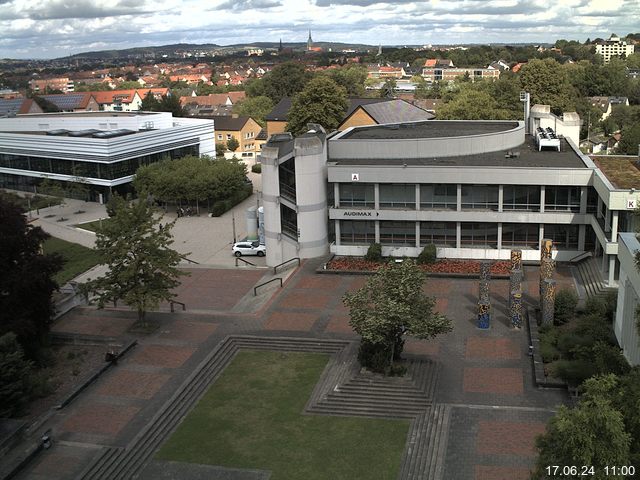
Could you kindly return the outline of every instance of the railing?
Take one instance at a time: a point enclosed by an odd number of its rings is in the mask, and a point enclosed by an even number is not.
[[[577,263],[587,258],[593,257],[593,253],[590,251],[586,251],[574,257],[569,260],[569,263]]]
[[[194,261],[185,256],[181,255],[180,258],[190,263],[197,264],[199,264],[199,262]]]
[[[283,183],[280,183],[279,188],[280,186],[280,193],[283,198],[290,200],[294,202],[296,201],[296,191],[295,187],[287,185]]]
[[[295,257],[293,258],[288,260],[284,262],[273,267],[273,273],[275,274],[277,273],[277,269],[292,262],[297,261],[299,267],[301,263],[301,261],[299,257]]]
[[[255,264],[244,259],[239,257],[236,257],[235,260],[235,266],[238,267],[238,262],[240,261],[248,265],[255,266],[256,266]]]
[[[282,278],[279,277],[275,278],[274,278],[268,281],[258,285],[254,287],[254,296],[257,296],[257,292],[258,288],[262,287],[274,282],[279,281],[280,285],[279,285],[281,289],[283,285],[283,283]]]
[[[186,311],[186,307],[185,303],[173,300],[169,300],[170,308],[171,313],[174,313],[174,304],[177,304],[181,306],[183,311]]]

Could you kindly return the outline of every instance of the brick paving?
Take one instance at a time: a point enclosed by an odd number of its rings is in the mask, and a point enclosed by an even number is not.
[[[91,404],[80,407],[63,422],[61,428],[65,431],[69,432],[95,434],[115,437],[139,411],[140,407],[130,406],[114,405],[95,402],[91,402]]]
[[[101,383],[97,391],[98,394],[104,395],[130,397],[145,399],[151,399],[157,392],[169,379],[170,375],[158,373],[152,373],[123,370],[119,370]]]
[[[464,369],[463,388],[465,392],[516,395],[520,395],[524,393],[523,382],[523,371],[518,368],[498,368],[492,367],[478,368],[468,367]]]
[[[343,294],[363,286],[368,277],[314,273],[322,261],[307,261],[285,284],[284,289],[273,289],[274,299],[256,314],[226,315],[262,278],[264,271],[205,269],[194,268],[178,290],[180,301],[187,303],[187,312],[151,316],[162,324],[154,334],[137,336],[140,344],[78,399],[54,418],[54,433],[70,441],[126,446],[205,356],[227,335],[234,333],[281,336],[356,338],[348,324],[348,310],[341,302]],[[425,291],[436,298],[436,309],[453,320],[454,332],[428,341],[406,338],[405,354],[438,361],[441,368],[433,401],[453,405],[445,453],[443,479],[470,480],[525,479],[535,460],[533,442],[558,404],[568,401],[564,392],[539,390],[532,384],[530,359],[527,355],[526,330],[512,331],[506,316],[507,280],[492,279],[490,292],[494,309],[490,331],[480,331],[475,327],[478,280],[470,279],[427,278]],[[68,315],[54,326],[56,331],[111,336],[125,335],[134,320],[131,312],[106,310],[102,312],[82,311]],[[42,479],[43,462],[54,462],[64,447],[55,445],[20,478]],[[527,268],[525,272],[526,302],[537,300],[537,268]],[[69,478],[68,474],[52,470],[50,480]],[[559,278],[563,284],[570,285],[573,279],[564,272]],[[89,460],[85,458],[75,463],[76,471]]]

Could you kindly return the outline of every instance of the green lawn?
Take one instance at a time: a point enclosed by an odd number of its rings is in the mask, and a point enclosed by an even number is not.
[[[250,351],[242,350],[236,357],[157,454],[160,459],[230,467],[269,470],[273,472],[270,480],[372,480],[393,480],[397,477],[409,427],[409,420],[394,420],[302,415],[303,409],[328,360],[328,355],[314,354]]]
[[[109,221],[109,219],[104,219],[100,220],[97,220],[93,221],[75,225],[76,227],[95,232],[97,231],[99,227]]]
[[[62,270],[54,277],[59,285],[63,285],[78,275],[88,270],[99,263],[99,259],[97,253],[92,249],[76,244],[65,241],[54,237],[51,237],[43,243],[43,250],[45,254],[58,253],[63,257],[65,261]]]

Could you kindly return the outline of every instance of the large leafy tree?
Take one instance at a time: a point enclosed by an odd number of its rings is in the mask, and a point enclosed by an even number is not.
[[[384,370],[390,366],[394,358],[398,358],[402,352],[403,344],[402,336],[406,334],[422,339],[428,339],[452,330],[452,321],[435,310],[435,299],[425,295],[422,289],[425,278],[424,274],[413,260],[406,260],[399,264],[391,262],[381,267],[375,275],[371,276],[363,287],[356,291],[346,293],[343,298],[343,302],[350,310],[350,325],[362,338],[359,359],[367,366],[376,370]]]
[[[24,357],[23,349],[17,341],[14,333],[10,332],[0,336],[0,418],[5,417],[11,417],[20,414],[30,396],[31,385],[29,380],[33,370],[33,363]]]
[[[49,236],[40,228],[29,225],[19,206],[0,196],[0,282],[0,335],[10,332],[15,333],[27,356],[34,359],[38,359],[38,352],[45,343],[53,311],[52,294],[58,287],[52,276],[61,269],[63,259],[56,255],[41,255],[41,245]]]
[[[634,155],[639,153],[640,143],[640,122],[623,128],[622,135],[617,148],[616,149],[617,153],[621,154]]]
[[[530,61],[522,67],[520,74],[521,85],[524,90],[530,93],[532,104],[541,104],[550,105],[553,113],[561,113],[565,111],[572,111],[574,108],[573,100],[575,97],[574,90],[569,81],[566,68],[553,59],[547,58],[543,60],[535,59]]]
[[[613,374],[590,379],[585,382],[585,392],[579,404],[574,408],[560,407],[557,414],[549,422],[546,433],[537,438],[536,445],[540,453],[533,479],[582,478],[575,475],[562,475],[562,471],[549,474],[547,467],[555,465],[585,465],[594,467],[595,475],[589,478],[605,479],[614,478],[624,478],[620,476],[605,476],[604,466],[620,466],[629,464],[631,436],[625,430],[623,415],[614,407],[608,393],[616,388],[617,379]]]
[[[471,85],[468,88],[464,87],[460,91],[452,100],[439,107],[437,114],[438,119],[451,120],[465,119],[468,120],[499,120],[512,119],[514,114],[510,111],[500,107],[493,96],[487,92],[478,90]]]
[[[294,97],[288,116],[288,123],[286,129],[296,135],[305,132],[308,123],[317,123],[329,130],[335,130],[343,119],[348,107],[347,97],[345,89],[326,76],[319,76],[310,81],[301,93]]]
[[[252,118],[263,127],[265,127],[266,123],[265,119],[266,115],[270,113],[274,105],[271,99],[265,96],[258,96],[256,97],[249,97],[238,103],[233,106],[233,112],[241,116],[247,116]]]
[[[88,282],[83,286],[86,292],[94,295],[100,309],[107,303],[121,301],[137,311],[139,324],[146,325],[146,312],[155,308],[163,301],[169,301],[176,296],[171,290],[179,285],[179,277],[185,273],[177,268],[182,255],[170,248],[173,242],[171,231],[173,222],[162,226],[158,217],[149,203],[143,200],[130,203],[119,197],[113,204],[114,214],[97,232],[95,248],[108,270],[104,276]]]
[[[344,88],[349,96],[358,97],[364,96],[365,92],[365,82],[367,78],[367,70],[364,66],[358,65],[351,65],[336,69],[328,70],[328,76],[339,85]]]
[[[303,64],[292,62],[285,62],[274,67],[272,71],[265,75],[262,79],[251,82],[247,87],[247,92],[249,96],[267,96],[275,103],[279,102],[283,97],[291,97],[303,90],[305,86],[312,77],[312,73],[306,71]]]

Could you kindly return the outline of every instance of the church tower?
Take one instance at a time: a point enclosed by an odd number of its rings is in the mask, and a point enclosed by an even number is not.
[[[309,29],[309,34],[307,44],[307,51],[311,51],[313,44],[312,38],[311,36],[311,32]]]

